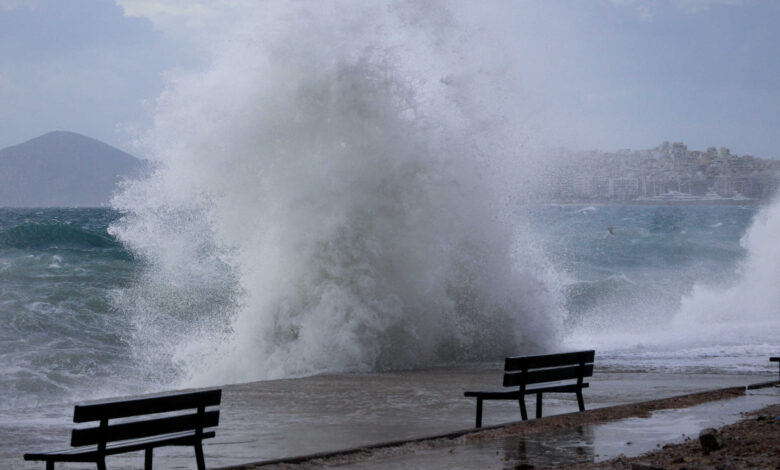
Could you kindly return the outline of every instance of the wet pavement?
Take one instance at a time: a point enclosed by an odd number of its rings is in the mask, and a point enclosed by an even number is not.
[[[412,371],[364,374],[341,374],[259,382],[224,386],[220,422],[216,437],[203,443],[208,468],[225,467],[292,456],[335,451],[390,441],[419,438],[472,428],[474,422],[475,401],[462,396],[465,390],[501,388],[501,364],[472,364]],[[600,370],[595,373],[585,394],[586,409],[593,409],[747,384],[776,379],[776,374],[670,373],[644,373]],[[17,410],[15,416],[4,416],[0,428],[6,443],[0,450],[0,468],[40,469],[40,463],[21,461],[23,452],[66,448],[72,426],[73,403],[49,405],[36,409],[35,420],[28,419],[25,410]],[[166,469],[195,469],[192,448],[163,448],[155,452],[155,465]],[[517,404],[509,402],[490,402],[485,404],[483,423],[488,426],[520,420]],[[521,444],[508,442],[474,447],[471,459],[491,458],[492,465],[520,452]],[[573,412],[578,409],[573,394],[545,396],[544,416]],[[109,467],[116,470],[141,468],[143,453],[109,457]],[[431,460],[456,461],[460,454],[449,456],[433,450]],[[587,441],[594,430],[582,430],[583,436],[571,435],[571,442]],[[545,444],[528,441],[521,446],[543,449]],[[79,464],[61,466],[62,470],[85,468]],[[595,454],[601,454],[601,447],[592,446]]]
[[[780,388],[766,388],[753,391],[742,397],[706,403],[687,408],[659,410],[647,418],[636,417],[606,423],[585,425],[524,435],[515,435],[483,440],[457,439],[450,445],[420,442],[396,448],[380,449],[368,454],[354,456],[353,462],[311,461],[301,464],[301,468],[386,469],[493,469],[542,467],[576,463],[598,462],[621,456],[631,457],[640,455],[669,443],[681,442],[686,439],[698,439],[699,430],[710,427],[720,427],[738,421],[745,412],[759,409],[780,402]]]

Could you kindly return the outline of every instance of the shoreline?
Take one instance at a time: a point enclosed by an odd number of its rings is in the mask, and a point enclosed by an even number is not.
[[[323,452],[222,467],[217,470],[234,470],[310,468],[369,464],[372,459],[402,459],[421,450],[427,451],[449,447],[463,447],[488,441],[570,429],[583,426],[613,422],[630,418],[647,418],[655,411],[683,409],[706,403],[732,399],[745,396],[747,390],[755,390],[756,386],[773,387],[780,383],[776,381],[745,386],[731,387],[646,401],[549,416],[534,420],[513,422],[480,428],[465,429],[443,434],[413,439],[390,441],[329,452]],[[558,466],[553,468],[613,468],[616,462],[629,462],[641,460],[642,455],[633,459],[619,458],[598,462]],[[531,466],[519,468],[535,468]]]
[[[745,206],[756,207],[770,204],[773,199],[764,200],[754,199],[737,200],[727,199],[722,200],[714,199],[713,200],[699,199],[686,200],[636,200],[614,201],[555,201],[543,203],[538,203],[538,205],[573,206]]]

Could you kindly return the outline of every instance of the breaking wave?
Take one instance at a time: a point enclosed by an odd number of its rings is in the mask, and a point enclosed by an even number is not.
[[[39,249],[48,248],[96,248],[119,247],[117,241],[107,234],[95,232],[68,223],[25,223],[0,230],[0,248],[35,248]]]
[[[525,237],[512,210],[516,181],[508,176],[522,174],[520,123],[508,120],[505,82],[466,51],[446,11],[434,3],[344,2],[290,5],[281,2],[264,4],[222,42],[205,71],[172,75],[167,91],[156,101],[155,124],[140,144],[158,166],[150,177],[127,185],[112,203],[124,216],[109,230],[144,262],[145,272],[134,286],[118,292],[113,303],[132,318],[134,330],[130,341],[136,360],[161,382],[169,379],[195,384],[241,381],[333,371],[405,368],[544,350],[558,340],[562,304],[549,286],[550,268]]]

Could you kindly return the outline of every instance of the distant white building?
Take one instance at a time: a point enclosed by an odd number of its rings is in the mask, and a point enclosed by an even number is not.
[[[622,200],[634,199],[640,196],[639,188],[640,190],[639,179],[634,177],[632,178],[613,178],[609,180],[610,188],[609,194],[611,198]]]

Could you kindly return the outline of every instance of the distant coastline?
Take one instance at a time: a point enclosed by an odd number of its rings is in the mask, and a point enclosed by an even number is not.
[[[658,206],[688,206],[692,205],[705,206],[718,206],[722,205],[735,206],[756,206],[765,204],[769,201],[765,201],[754,199],[743,199],[739,200],[735,199],[711,200],[648,200],[621,201],[612,201],[596,204],[611,205],[635,205]],[[584,204],[595,205],[594,203],[586,203]]]
[[[715,205],[751,206],[755,206],[768,203],[768,200],[750,199],[725,199],[690,199],[684,200],[662,199],[639,199],[632,201],[627,201],[622,204],[627,205],[668,205],[672,206],[677,205]]]
[[[562,149],[550,156],[550,164],[546,173],[539,176],[548,183],[537,196],[539,200],[599,202],[605,201],[635,204],[690,204],[760,204],[773,198],[780,187],[780,160],[757,158],[749,155],[741,156],[732,154],[728,148],[709,148],[705,151],[689,150],[685,144],[664,142],[661,146],[646,150],[622,150],[613,153],[597,151],[579,152]]]
[[[576,201],[548,201],[546,202],[538,201],[534,204],[545,205],[570,206],[724,206],[758,206],[768,204],[769,200],[749,199],[730,199],[725,198],[721,199],[647,199],[625,200]]]

